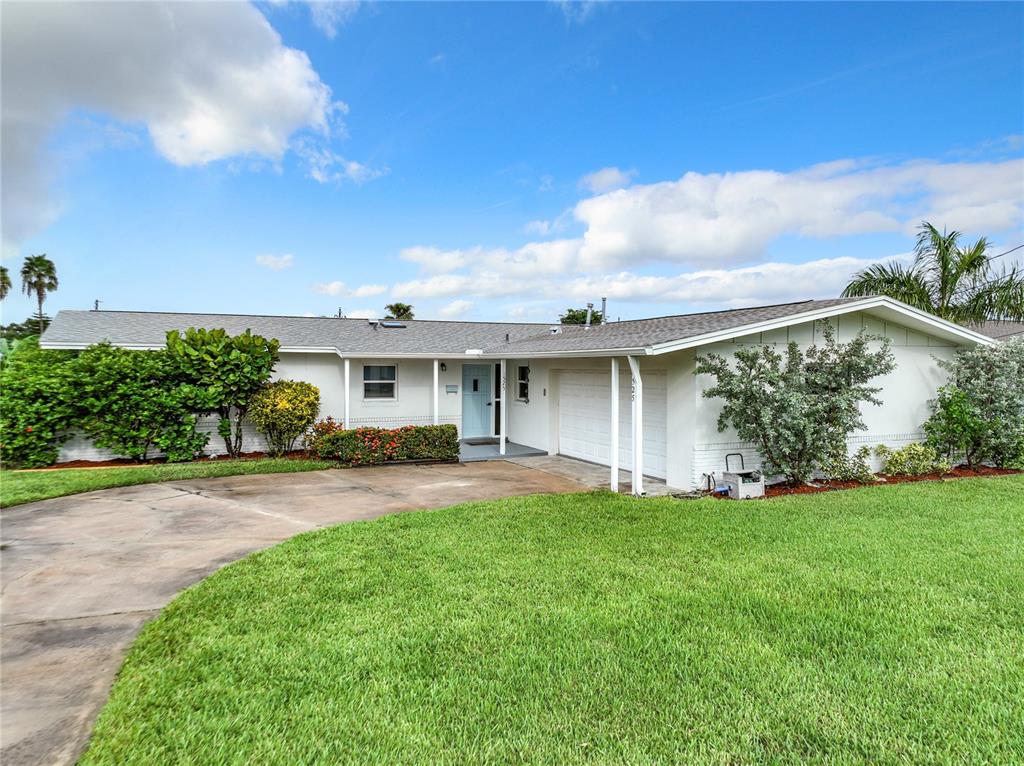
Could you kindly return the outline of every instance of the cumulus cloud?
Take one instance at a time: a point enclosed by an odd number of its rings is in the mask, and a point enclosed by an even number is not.
[[[291,254],[286,254],[277,256],[266,254],[256,256],[256,261],[259,265],[274,271],[280,271],[292,267],[295,257]]]
[[[245,3],[68,3],[6,3],[2,28],[3,116],[3,227],[5,244],[13,245],[51,222],[61,210],[52,195],[53,160],[43,151],[56,126],[75,110],[105,115],[122,124],[143,126],[161,156],[179,166],[199,166],[229,157],[248,156],[280,161],[292,135],[301,129],[328,136],[345,110],[314,70],[306,53],[287,47],[257,8]]]
[[[362,298],[371,297],[383,294],[387,289],[387,285],[378,285],[372,284],[364,285],[351,289],[343,281],[333,281],[328,283],[318,283],[313,286],[313,291],[319,294],[341,297],[352,298]]]
[[[578,187],[582,190],[597,194],[628,186],[632,182],[632,178],[638,173],[633,169],[624,171],[611,165],[583,176],[578,183]]]
[[[852,161],[831,162],[788,173],[756,170],[721,174],[687,173],[678,180],[621,189],[579,201],[573,216],[586,227],[580,259],[585,270],[605,270],[645,261],[666,261],[700,266],[756,261],[773,241],[785,235],[821,238],[880,232],[911,232],[922,218],[967,231],[996,232],[1020,226],[1024,213],[1021,185],[1024,178],[1024,159],[985,163],[948,163],[917,161],[888,166],[872,166]]]
[[[458,299],[442,307],[438,312],[439,316],[445,319],[455,319],[464,316],[473,306],[473,302],[462,299]]]
[[[315,26],[321,30],[328,39],[334,39],[339,31],[359,10],[360,4],[359,0],[312,0],[309,4],[311,18]]]

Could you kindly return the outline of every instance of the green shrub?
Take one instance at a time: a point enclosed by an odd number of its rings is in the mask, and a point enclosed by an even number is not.
[[[178,381],[165,351],[144,351],[130,350],[103,343],[85,349],[72,365],[76,383],[75,394],[78,410],[77,423],[97,447],[106,448],[119,455],[140,461],[148,458],[152,450],[163,452],[170,463],[194,459],[205,447],[209,436],[196,431],[197,392],[193,387]]]
[[[280,380],[266,385],[254,395],[250,404],[248,414],[255,427],[266,436],[270,454],[276,457],[292,450],[297,439],[305,433],[314,422],[319,412],[320,402],[320,393],[318,388],[306,382],[286,380]]]
[[[825,460],[821,465],[821,470],[826,478],[842,481],[856,481],[862,483],[871,483],[878,480],[871,469],[869,461],[871,450],[869,446],[862,446],[852,455],[848,454],[845,450]]]
[[[883,444],[876,447],[875,453],[882,461],[882,473],[890,476],[903,475],[917,476],[936,472],[945,473],[949,471],[951,466],[948,461],[944,460],[934,448],[923,444],[915,443],[910,443],[899,449],[894,450]]]
[[[337,433],[345,430],[343,422],[335,421],[333,417],[329,416],[328,417],[314,423],[305,437],[305,445],[307,450],[315,454],[319,454],[322,446],[326,449],[324,443],[325,439]]]
[[[39,349],[37,338],[31,337],[21,341],[15,350],[6,356],[0,375],[0,457],[5,466],[30,468],[52,465],[57,459],[61,445],[71,437],[71,429],[76,419],[75,390],[77,382],[71,369],[76,355],[74,352]]]
[[[716,353],[698,358],[694,374],[714,376],[715,384],[703,392],[705,398],[721,397],[725,402],[717,422],[719,431],[733,427],[740,439],[754,443],[764,459],[767,474],[782,474],[792,484],[805,481],[832,456],[846,454],[848,434],[865,426],[860,406],[864,403],[880,404],[879,388],[868,385],[875,377],[890,372],[895,367],[888,341],[862,333],[850,343],[837,343],[833,329],[827,321],[817,324],[824,342],[801,352],[796,343],[789,343],[784,356],[770,346],[742,349],[734,353],[734,365]],[[880,342],[880,349],[871,350],[872,341]]]
[[[1013,466],[1024,454],[1024,338],[1008,342],[958,351],[953,360],[938,363],[949,372],[949,384],[941,388],[932,404],[933,413],[924,426],[929,444],[950,460],[964,460],[970,467],[984,462],[1000,466]]]
[[[252,398],[269,379],[278,358],[279,341],[254,335],[248,330],[237,336],[228,335],[224,329],[211,330],[190,328],[183,334],[175,330],[167,333],[167,350],[181,380],[195,386],[202,394],[204,413],[217,413],[219,417],[218,433],[224,440],[227,453],[235,458],[241,453],[243,436],[242,425]]]
[[[315,450],[318,457],[355,465],[366,465],[409,460],[434,460],[448,462],[458,461],[459,455],[459,442],[457,428],[451,424],[432,426],[408,426],[396,429],[362,428],[335,431],[317,438]]]

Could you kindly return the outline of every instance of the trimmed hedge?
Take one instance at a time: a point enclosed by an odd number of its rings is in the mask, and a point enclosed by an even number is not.
[[[454,462],[459,459],[459,441],[457,427],[451,424],[425,426],[407,426],[396,429],[364,428],[337,431],[323,435],[311,446],[319,459],[335,460],[352,465],[370,465],[401,461],[424,460]]]

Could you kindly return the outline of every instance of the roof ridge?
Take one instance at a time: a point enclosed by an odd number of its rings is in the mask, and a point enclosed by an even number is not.
[[[361,322],[375,321],[373,319],[353,317],[341,317],[322,315],[315,316],[264,314],[206,312],[195,311],[189,312],[103,309],[98,310],[90,309],[61,309],[57,312],[63,311],[90,314],[135,314],[181,316],[205,316],[284,319],[308,319]],[[413,319],[411,320],[393,320],[423,323],[469,324],[512,325],[530,327],[542,327],[558,324],[554,322],[527,322],[483,320]],[[386,317],[374,318],[387,321]]]

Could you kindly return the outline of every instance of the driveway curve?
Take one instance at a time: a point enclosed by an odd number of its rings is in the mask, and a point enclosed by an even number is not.
[[[3,545],[0,571],[2,623],[0,709],[0,759],[5,765],[73,763],[82,751],[127,649],[141,627],[180,591],[240,557],[306,531],[345,522],[371,519],[395,512],[527,494],[582,491],[589,488],[567,477],[505,461],[467,464],[400,466],[180,481],[104,490],[18,506],[0,513]]]

